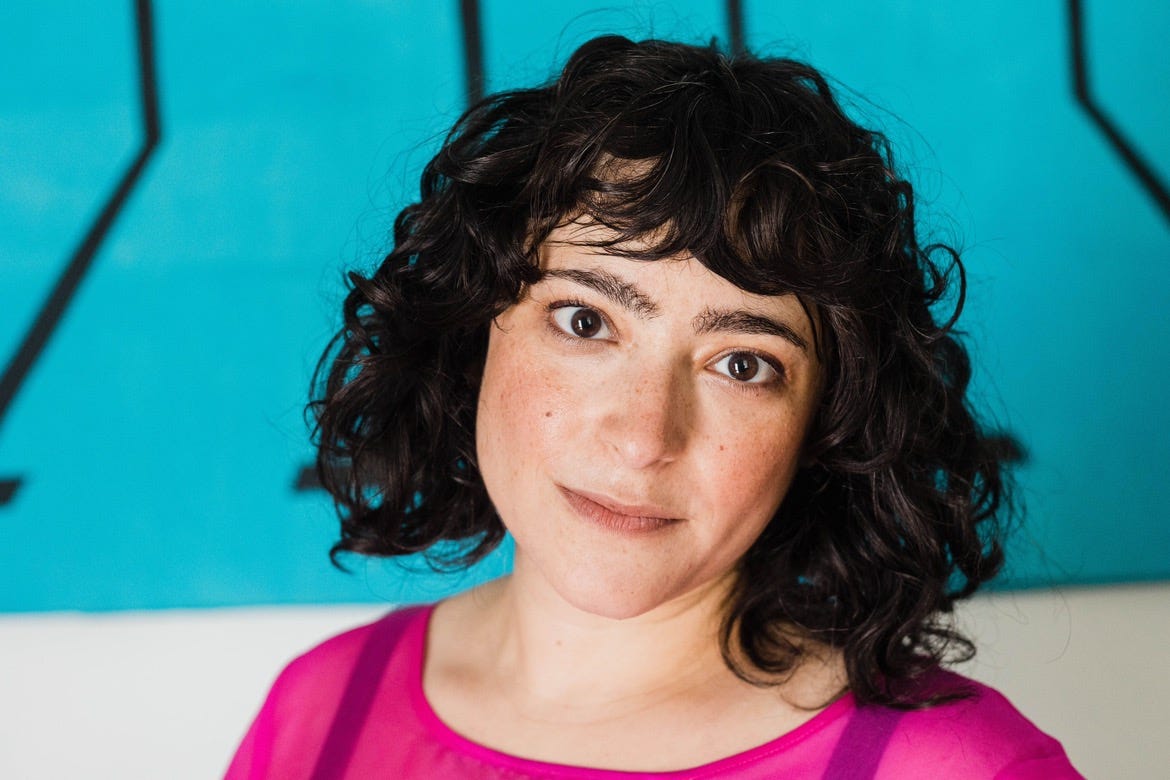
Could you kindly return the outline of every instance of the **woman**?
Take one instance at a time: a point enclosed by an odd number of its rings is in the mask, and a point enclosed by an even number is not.
[[[951,330],[958,311],[937,321],[931,307],[963,291],[962,269],[955,251],[917,242],[911,186],[895,174],[885,138],[850,121],[817,71],[789,60],[722,55],[714,49],[606,36],[581,46],[554,85],[491,96],[467,112],[423,174],[421,200],[399,214],[392,250],[371,278],[353,274],[343,327],[320,367],[319,469],[342,514],[340,551],[388,557],[459,544],[463,562],[479,559],[511,532],[516,546],[513,574],[433,606],[399,611],[311,650],[283,671],[229,770],[228,777],[427,777],[492,778],[709,777],[1078,778],[1060,748],[994,691],[941,669],[942,662],[971,656],[971,644],[945,622],[954,604],[994,576],[1002,562],[997,530],[1007,499],[1003,466],[1013,447],[979,427],[966,400],[969,358]]]

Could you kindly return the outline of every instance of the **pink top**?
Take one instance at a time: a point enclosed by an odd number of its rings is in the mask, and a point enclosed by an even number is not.
[[[975,693],[971,698],[919,711],[903,712],[881,707],[859,707],[848,693],[799,727],[755,748],[693,769],[659,773],[627,772],[553,764],[516,757],[474,743],[449,729],[434,713],[423,694],[422,679],[426,633],[432,607],[417,607],[391,613],[375,623],[336,636],[291,662],[278,677],[227,771],[227,780],[247,778],[408,778],[486,780],[556,779],[561,780],[724,778],[759,780],[766,778],[845,778],[1048,780],[1079,778],[1058,742],[1035,727],[997,691],[940,669],[927,684],[933,692],[962,687]]]

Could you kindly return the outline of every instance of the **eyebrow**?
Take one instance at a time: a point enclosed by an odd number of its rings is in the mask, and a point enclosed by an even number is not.
[[[807,341],[791,327],[784,323],[765,316],[740,310],[721,310],[707,309],[692,321],[696,333],[701,334],[720,332],[776,336],[788,341],[807,354],[808,350]]]
[[[544,272],[544,277],[563,278],[590,288],[626,309],[643,318],[651,318],[660,315],[660,309],[656,303],[635,285],[605,271],[597,269],[551,269]]]
[[[741,310],[719,310],[708,308],[692,320],[692,325],[696,333],[701,335],[716,332],[776,336],[786,340],[807,354],[808,342],[789,325],[766,316]],[[661,313],[657,303],[632,283],[600,269],[550,269],[544,272],[544,277],[561,278],[586,286],[626,309],[643,318],[653,318]]]

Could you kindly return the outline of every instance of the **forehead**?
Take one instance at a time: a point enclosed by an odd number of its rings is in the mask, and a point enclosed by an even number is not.
[[[684,303],[695,309],[711,308],[736,309],[783,315],[810,337],[814,335],[813,311],[794,294],[766,295],[748,291],[713,272],[690,254],[675,255],[656,260],[642,259],[642,253],[653,256],[655,236],[617,243],[615,231],[585,217],[559,224],[539,247],[538,262],[541,271],[597,270],[631,284],[639,292],[645,292],[647,306],[657,303]],[[553,278],[567,278],[562,273]]]

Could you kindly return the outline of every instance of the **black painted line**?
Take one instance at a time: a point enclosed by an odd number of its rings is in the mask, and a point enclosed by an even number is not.
[[[140,96],[144,135],[142,146],[72,256],[0,379],[0,426],[21,387],[58,326],[91,266],[97,252],[141,175],[161,137],[161,128],[154,57],[152,13],[150,0],[136,0],[136,17]],[[0,481],[0,507],[11,500],[20,484],[19,478]]]
[[[161,139],[161,122],[158,95],[153,30],[153,14],[150,0],[136,0],[141,104],[144,118],[145,136],[144,152],[153,151]]]
[[[730,51],[732,55],[740,55],[746,51],[744,21],[741,0],[727,0],[726,9],[729,37]]]
[[[465,87],[467,105],[471,106],[480,100],[484,93],[484,70],[482,38],[478,0],[460,0],[464,58]]]
[[[305,466],[299,470],[294,486],[295,491],[306,491],[323,489],[316,468],[312,466]]]
[[[0,479],[0,506],[2,506],[10,501],[14,496],[17,489],[21,484],[19,479]]]
[[[1089,85],[1088,67],[1085,46],[1083,7],[1081,0],[1069,0],[1070,44],[1075,98],[1139,181],[1166,218],[1170,222],[1170,191],[1117,126],[1096,103]]]

